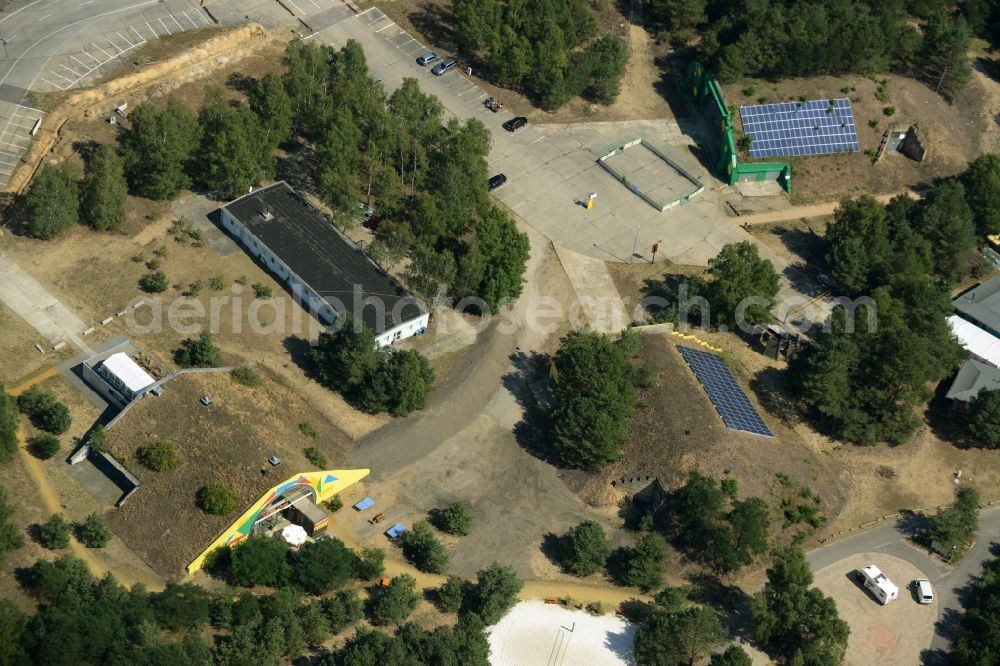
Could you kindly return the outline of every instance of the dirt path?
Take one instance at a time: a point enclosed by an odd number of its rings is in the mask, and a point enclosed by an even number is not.
[[[740,216],[733,219],[742,225],[770,224],[830,215],[834,213],[840,201],[790,207],[786,209],[754,213]],[[900,194],[905,194],[915,199],[919,199],[921,195],[911,190],[889,194],[879,195],[874,198],[884,204]]]
[[[22,429],[18,429],[17,435],[20,456],[36,488],[36,493],[48,514],[61,513],[65,508],[37,459],[27,451],[27,437]],[[150,572],[141,572],[131,568],[127,570],[116,567],[114,573],[117,579],[127,587],[140,582],[153,591],[163,589],[164,581]],[[72,537],[69,546],[70,552],[85,563],[95,577],[103,577],[110,569],[97,559],[92,551]],[[10,390],[10,394],[16,397],[30,388],[58,375],[56,368],[48,368]]]
[[[640,25],[630,23],[628,29],[628,45],[629,59],[621,85],[621,92],[615,103],[606,109],[605,113],[624,118],[635,119],[674,118],[669,105],[655,87],[662,76],[661,69],[657,66],[653,52],[654,38]]]

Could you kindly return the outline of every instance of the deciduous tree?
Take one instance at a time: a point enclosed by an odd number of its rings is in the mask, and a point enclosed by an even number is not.
[[[562,538],[560,546],[560,555],[563,567],[576,576],[589,576],[603,569],[611,553],[611,547],[602,528],[597,522],[589,521],[584,521],[570,529]]]
[[[422,521],[413,525],[413,528],[403,535],[402,546],[403,555],[408,561],[422,571],[432,573],[439,573],[443,572],[448,562],[449,556],[443,545],[434,535],[432,528],[427,522]]]
[[[392,578],[388,586],[379,588],[370,603],[370,620],[375,625],[381,625],[400,624],[415,609],[420,597],[416,589],[416,580],[407,574],[401,574]]]
[[[288,546],[280,541],[261,535],[252,535],[232,548],[230,570],[235,582],[243,587],[252,587],[257,585],[270,586],[278,586],[289,580],[292,571],[288,561]]]
[[[705,295],[712,308],[711,316],[713,320],[731,327],[744,324],[754,325],[771,319],[769,312],[779,291],[779,278],[770,261],[760,257],[756,246],[747,240],[737,243],[724,246],[718,255],[709,261],[708,274],[713,278],[705,287]]]

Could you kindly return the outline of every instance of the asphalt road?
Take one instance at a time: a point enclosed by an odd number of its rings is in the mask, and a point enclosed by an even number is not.
[[[868,552],[881,552],[898,557],[916,566],[933,585],[939,600],[940,610],[931,649],[924,653],[923,664],[941,664],[953,636],[956,624],[963,610],[961,601],[969,585],[979,575],[986,560],[1000,555],[1000,507],[982,511],[979,520],[980,526],[977,543],[958,565],[953,567],[927,555],[925,550],[914,546],[905,540],[905,532],[896,525],[888,525],[841,540],[806,554],[812,571],[817,571],[851,555]],[[896,581],[902,589],[908,581]],[[900,600],[908,603],[909,599],[901,596]]]

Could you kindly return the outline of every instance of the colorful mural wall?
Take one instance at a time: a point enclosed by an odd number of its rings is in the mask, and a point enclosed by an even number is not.
[[[231,546],[249,536],[261,512],[277,496],[299,485],[309,486],[315,494],[315,499],[317,503],[326,501],[346,488],[361,480],[370,473],[368,469],[306,472],[298,474],[271,489],[260,498],[187,567],[187,573],[193,573],[201,569],[208,554],[221,546]]]

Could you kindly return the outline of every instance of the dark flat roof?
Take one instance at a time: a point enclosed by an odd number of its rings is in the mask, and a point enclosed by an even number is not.
[[[424,314],[426,310],[337,229],[331,221],[310,205],[283,180],[229,203],[224,208],[245,227],[315,292],[329,303],[337,313],[350,312],[378,335]],[[366,297],[383,304],[384,318],[374,306],[361,307]]]

